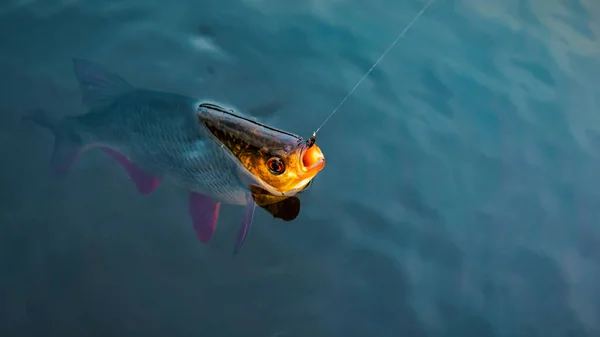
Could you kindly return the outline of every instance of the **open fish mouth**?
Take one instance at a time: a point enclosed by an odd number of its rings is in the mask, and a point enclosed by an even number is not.
[[[300,158],[298,171],[302,172],[301,176],[306,178],[300,180],[294,187],[292,193],[297,193],[305,189],[311,183],[314,178],[324,167],[326,163],[325,157],[319,147],[313,142],[312,144],[310,139],[298,145],[300,146]]]
[[[312,137],[303,144],[303,147],[301,155],[302,161],[301,170],[307,173],[316,171],[316,172],[320,171],[324,168],[326,160],[320,148],[312,141],[311,142]]]

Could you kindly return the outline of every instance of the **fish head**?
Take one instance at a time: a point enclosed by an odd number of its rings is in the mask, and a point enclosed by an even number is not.
[[[201,104],[198,110],[198,118],[217,142],[232,155],[248,174],[250,178],[249,187],[261,188],[267,194],[279,197],[288,197],[293,196],[308,186],[312,180],[325,166],[325,158],[319,146],[315,142],[316,136],[306,139],[285,131],[274,128],[233,112],[212,104]],[[265,198],[265,200],[277,200],[272,198]]]

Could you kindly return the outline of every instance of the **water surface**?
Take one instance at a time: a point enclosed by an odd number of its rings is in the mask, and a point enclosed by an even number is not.
[[[303,211],[296,222],[284,223],[259,210],[242,254],[231,259],[231,250],[243,208],[225,205],[215,236],[209,246],[199,244],[187,215],[187,193],[166,182],[150,197],[141,197],[118,165],[95,150],[84,155],[64,181],[54,181],[45,176],[54,141],[48,132],[19,121],[32,108],[42,107],[60,116],[85,113],[71,65],[72,56],[99,62],[137,86],[175,92],[248,110],[292,132],[309,136],[423,5],[424,1],[359,0],[235,1],[147,0],[63,1],[9,0],[0,5],[0,184],[0,289],[0,336],[49,336],[383,337],[390,336],[433,337],[572,337],[600,335],[600,197],[597,186],[600,175],[600,42],[600,3],[594,0],[438,0],[322,130],[318,140],[329,162],[303,200]],[[265,104],[280,109],[251,109]]]

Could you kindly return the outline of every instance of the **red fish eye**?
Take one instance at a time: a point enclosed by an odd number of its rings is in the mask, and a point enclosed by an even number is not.
[[[283,173],[285,170],[285,165],[282,159],[278,157],[272,157],[267,160],[267,161],[266,165],[270,172],[275,175],[279,175]]]

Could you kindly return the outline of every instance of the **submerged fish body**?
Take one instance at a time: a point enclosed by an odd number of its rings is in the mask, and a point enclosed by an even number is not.
[[[257,204],[275,217],[288,221],[293,219],[299,214],[300,204],[295,195],[306,187],[324,165],[324,158],[318,146],[295,135],[271,127],[209,103],[202,104],[193,98],[171,93],[136,88],[96,63],[76,59],[73,65],[80,85],[84,103],[90,110],[86,114],[57,120],[43,110],[36,111],[29,119],[52,130],[55,136],[55,148],[50,164],[57,175],[64,175],[83,151],[92,148],[99,148],[122,165],[142,195],[151,194],[164,178],[190,191],[189,210],[197,235],[202,242],[209,242],[215,229],[221,203],[246,206],[245,216],[238,234],[234,254],[240,250],[252,224],[254,209]]]
[[[91,110],[88,114],[76,117],[71,120],[86,144],[114,150],[121,154],[153,176],[167,178],[190,191],[204,194],[219,202],[246,206],[247,187],[243,185],[237,173],[239,166],[197,121],[196,113],[198,102],[185,96],[139,89],[135,89],[117,97],[111,104]]]

